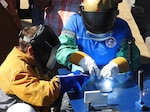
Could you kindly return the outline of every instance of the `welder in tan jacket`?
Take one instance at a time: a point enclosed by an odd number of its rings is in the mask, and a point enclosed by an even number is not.
[[[14,110],[10,111],[11,105],[12,105],[18,102],[24,102],[25,104],[29,104],[33,109],[29,109],[32,111],[27,111],[26,108],[22,108],[22,112],[26,110],[26,112],[35,112],[31,110],[35,109],[34,110],[36,111],[45,112],[49,111],[50,107],[58,102],[63,93],[73,88],[76,91],[80,91],[82,87],[82,85],[87,79],[88,81],[89,76],[88,76],[81,74],[72,73],[67,75],[53,75],[49,72],[53,67],[55,64],[55,54],[59,45],[59,41],[57,37],[53,31],[47,26],[41,25],[38,26],[26,27],[20,32],[19,37],[19,46],[14,46],[14,47],[0,67],[0,88],[5,95],[16,101],[9,103],[10,105],[5,106],[1,106],[1,103],[0,105],[0,109],[6,109],[8,108],[8,112],[12,112],[13,111],[18,112],[17,108],[20,109],[19,104],[18,107]],[[27,106],[22,106],[25,107]]]

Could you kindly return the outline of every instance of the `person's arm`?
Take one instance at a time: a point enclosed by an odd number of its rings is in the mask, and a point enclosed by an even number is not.
[[[36,106],[49,106],[58,98],[60,91],[60,86],[59,84],[60,82],[58,77],[55,77],[53,78],[49,81],[40,80],[32,75],[27,73],[19,73],[18,75],[17,73],[13,80],[10,86],[11,91],[12,92],[10,93],[15,95],[25,102]]]
[[[102,77],[112,77],[112,78],[119,73],[122,73],[130,71],[133,72],[139,69],[141,64],[140,56],[140,52],[138,48],[135,44],[134,42],[132,45],[132,50],[131,54],[133,55],[129,56],[130,53],[129,52],[130,48],[129,47],[127,39],[126,41],[122,42],[120,46],[119,51],[116,55],[116,58],[112,59],[109,63],[102,68],[101,73]]]
[[[128,61],[130,68],[131,71],[135,71],[140,68],[141,65],[140,52],[138,48],[134,42],[132,44],[132,52],[131,50],[132,53],[130,58],[129,52],[130,48],[129,47],[128,39],[124,41],[120,44],[120,46],[119,50],[116,56],[119,57],[123,57]]]
[[[59,63],[63,65],[69,67],[67,68],[71,68],[71,63],[69,61],[70,56],[74,53],[78,51],[79,51],[78,45],[76,43],[76,38],[74,33],[70,31],[62,31],[61,36],[60,34],[59,38],[61,45],[58,49],[56,54],[56,58],[58,62]]]
[[[121,39],[120,43],[118,44],[120,44],[117,54],[116,52],[116,57],[114,59],[110,60],[110,62],[103,67],[101,71],[102,76],[105,77],[113,77],[119,73],[129,72],[127,71],[133,72],[139,69],[141,65],[140,54],[140,52],[138,48],[134,42],[134,38],[133,37],[129,26],[126,21],[125,21],[121,19],[117,19],[116,26],[116,30],[118,34],[122,35],[120,39]],[[130,41],[133,40],[133,42],[131,46],[129,46],[129,41]],[[130,49],[131,47],[132,45],[132,49]]]
[[[69,67],[67,68],[71,68],[71,64],[75,64],[80,66],[81,67],[82,67],[84,72],[89,72],[90,75],[98,75],[98,76],[100,75],[100,71],[95,62],[90,56],[85,53],[81,51],[79,51],[78,46],[76,43],[76,38],[74,33],[70,31],[63,31],[61,35],[60,34],[59,39],[61,43],[61,45],[58,50],[56,56],[56,58],[58,62],[59,63],[63,65]]]
[[[10,86],[11,91],[12,92],[10,93],[15,95],[25,102],[35,106],[49,106],[53,104],[59,97],[60,96],[64,95],[63,94],[71,89],[73,89],[77,92],[81,92],[79,91],[81,90],[83,85],[88,81],[89,77],[89,76],[85,74],[81,74],[80,72],[75,72],[68,74],[64,75],[60,75],[60,76],[57,75],[50,80],[51,81],[40,80],[37,78],[27,73],[21,73],[17,74]]]

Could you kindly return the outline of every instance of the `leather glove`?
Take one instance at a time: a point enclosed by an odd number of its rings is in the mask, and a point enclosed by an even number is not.
[[[101,76],[104,78],[114,78],[119,72],[119,68],[117,64],[113,62],[109,62],[108,64],[104,66],[101,70]]]
[[[118,57],[112,60],[106,65],[102,68],[101,72],[101,76],[105,78],[114,78],[119,72],[122,73],[129,71],[129,65],[127,60],[123,57]]]
[[[100,77],[100,70],[93,59],[91,57],[87,56],[84,57],[80,60],[79,65],[83,68],[84,72],[87,72],[88,71],[90,75],[95,75]]]
[[[63,94],[68,91],[72,89],[73,88],[76,92],[80,92],[83,86],[88,80],[90,77],[88,75],[84,74],[83,75],[80,71],[76,71],[67,75],[62,75],[58,76],[60,80],[61,85],[61,89],[60,94]]]

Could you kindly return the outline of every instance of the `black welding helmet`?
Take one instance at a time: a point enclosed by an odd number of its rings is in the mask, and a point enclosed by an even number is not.
[[[34,56],[36,61],[41,69],[44,73],[51,69],[52,69],[55,64],[56,60],[55,58],[55,54],[57,50],[58,46],[59,48],[60,43],[58,38],[51,28],[45,25],[39,25],[37,30],[33,37],[31,38],[26,37],[25,35],[23,40],[31,43],[31,45],[33,48]]]
[[[115,0],[84,0],[82,4],[80,6],[80,12],[85,25],[86,29],[93,33],[99,34],[100,33],[104,33],[112,29],[113,26],[115,21],[118,14],[118,2],[115,2]]]

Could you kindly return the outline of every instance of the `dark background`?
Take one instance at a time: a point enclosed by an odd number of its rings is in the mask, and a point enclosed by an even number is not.
[[[140,31],[140,33],[142,36],[144,40],[149,36],[150,36],[150,0],[136,0],[134,6],[131,8],[131,12]]]

